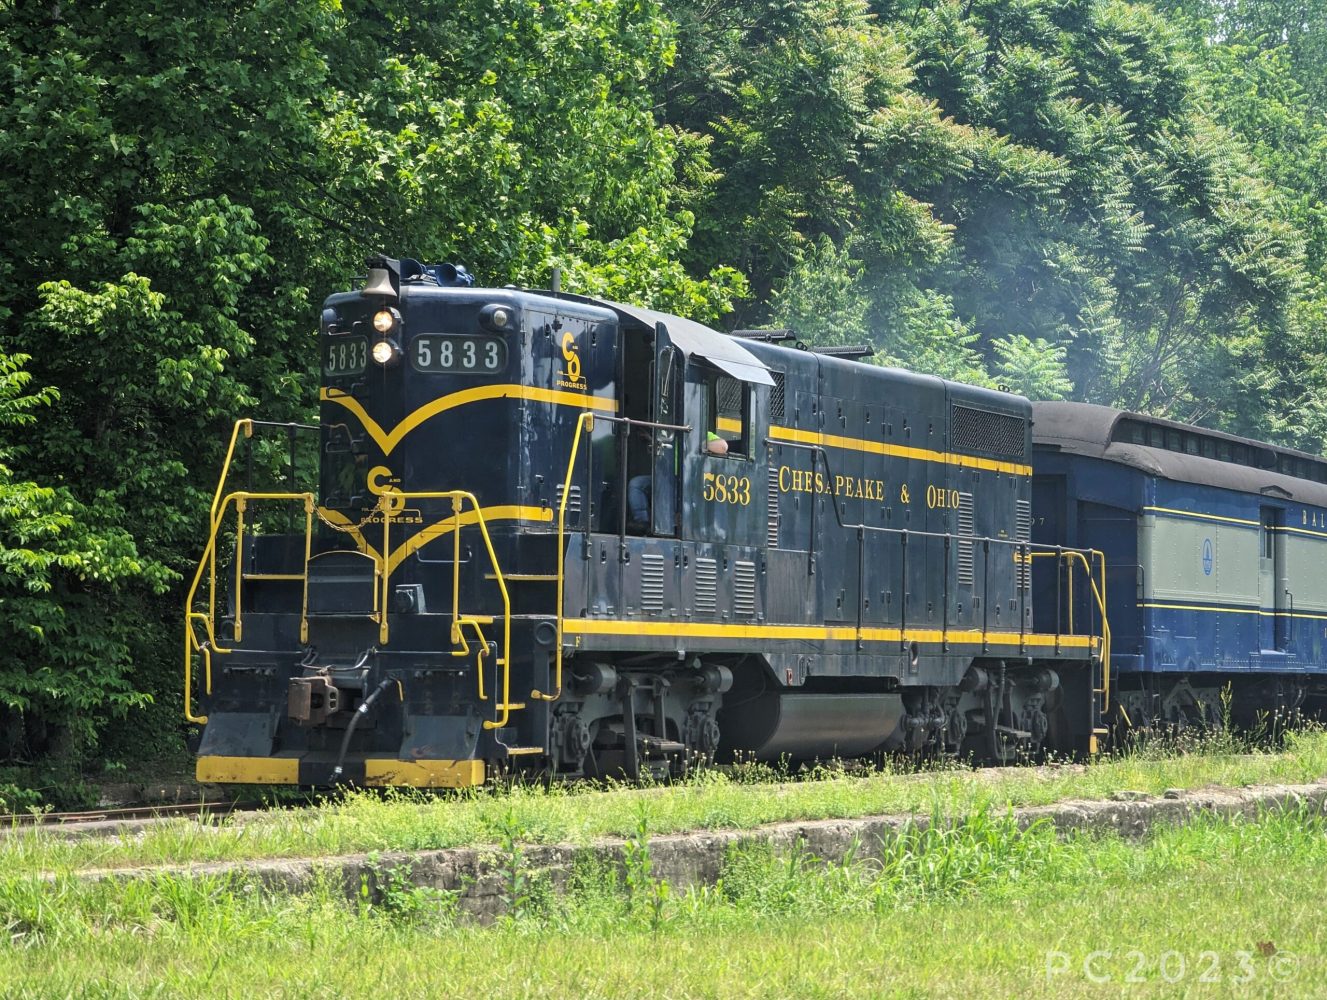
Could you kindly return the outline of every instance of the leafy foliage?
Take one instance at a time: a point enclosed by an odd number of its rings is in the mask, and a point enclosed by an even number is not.
[[[98,660],[124,658],[114,639],[101,634],[90,593],[97,588],[118,589],[126,580],[141,578],[160,587],[160,576],[141,563],[129,534],[103,522],[97,510],[82,505],[67,488],[53,488],[17,478],[11,463],[22,460],[27,447],[11,443],[0,447],[0,639],[9,654],[0,670],[0,718],[11,755],[26,742],[45,749],[73,748],[93,735],[90,723],[72,724],[50,731],[49,720],[61,717],[63,708],[85,713],[124,709],[143,702],[123,670],[89,670]],[[27,355],[0,356],[0,428],[8,434],[37,424],[39,411],[59,398],[51,387],[30,392],[31,375],[23,368]]]
[[[691,248],[695,261],[733,260],[749,272],[756,296],[741,321],[791,323],[810,341],[874,338],[883,357],[977,382],[1025,383],[1009,376],[1036,342],[1056,369],[1028,384],[1030,392],[1110,403],[1269,434],[1282,427],[1268,399],[1293,384],[1307,406],[1306,384],[1322,384],[1314,369],[1306,379],[1283,361],[1294,343],[1304,247],[1257,160],[1212,104],[1199,43],[1147,6],[1109,0],[986,0],[910,5],[819,0],[800,4],[754,1],[722,6],[695,0],[679,5],[679,55],[662,96],[669,120],[706,138],[719,179]]]

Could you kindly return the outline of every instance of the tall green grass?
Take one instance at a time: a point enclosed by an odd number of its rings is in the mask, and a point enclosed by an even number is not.
[[[941,812],[952,815],[1051,803],[1071,798],[1103,799],[1124,788],[1160,795],[1165,789],[1313,781],[1327,775],[1327,732],[1313,731],[1288,735],[1281,750],[1236,754],[1220,747],[1179,748],[1150,745],[1086,765],[976,771],[952,765],[916,773],[852,771],[829,767],[796,781],[772,769],[749,765],[730,773],[702,772],[682,783],[664,787],[517,786],[439,795],[403,790],[355,793],[307,807],[280,807],[264,813],[232,817],[210,826],[182,818],[158,824],[130,837],[70,841],[41,830],[12,830],[0,839],[0,871],[49,872],[116,867],[415,850],[498,844],[511,824],[519,828],[521,842],[585,844],[602,837],[632,837],[643,817],[654,834],[726,828],[745,829],[780,821]]]
[[[651,875],[650,834],[640,818],[626,869],[582,861],[560,895],[530,872],[518,902],[494,926],[478,927],[461,915],[454,895],[412,886],[406,869],[380,868],[352,900],[338,883],[318,882],[300,896],[271,893],[247,877],[161,875],[118,884],[0,874],[0,996],[19,997],[460,996],[703,997],[1045,995],[1070,997],[1158,991],[1166,995],[1314,995],[1327,973],[1319,900],[1327,883],[1327,821],[1310,810],[1277,811],[1246,822],[1202,818],[1182,827],[1162,827],[1140,844],[1113,837],[1059,839],[1044,825],[1021,830],[1007,814],[988,809],[903,834],[847,860],[829,863],[798,848],[779,854],[760,844],[731,850],[718,884],[678,891]],[[1167,951],[1187,957],[1194,975],[1168,983],[1156,959]],[[1224,962],[1225,978],[1214,984],[1197,982],[1198,962],[1210,952]],[[1086,978],[1080,961],[1094,952],[1109,953],[1107,983]],[[1133,949],[1150,960],[1140,986],[1125,987]],[[1273,978],[1277,954],[1295,958],[1290,979]],[[1067,972],[1047,975],[1050,954],[1072,957]],[[1250,962],[1252,982],[1235,982],[1238,961]]]

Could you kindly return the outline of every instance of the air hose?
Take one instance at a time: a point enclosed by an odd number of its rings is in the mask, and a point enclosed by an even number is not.
[[[381,694],[396,682],[394,678],[385,678],[358,707],[347,725],[335,766],[331,774],[331,780],[333,784],[337,783],[343,772],[343,764],[354,732],[362,718],[367,715],[372,706]]]

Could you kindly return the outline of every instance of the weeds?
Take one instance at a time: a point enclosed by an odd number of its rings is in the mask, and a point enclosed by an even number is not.
[[[454,923],[459,913],[459,899],[464,889],[448,890],[415,884],[412,864],[383,865],[376,854],[370,856],[367,865],[368,871],[361,875],[357,902],[360,914],[406,924],[417,924],[427,922]]]
[[[657,934],[662,926],[671,892],[669,884],[663,880],[653,876],[653,864],[650,852],[649,837],[648,812],[643,807],[639,814],[637,828],[624,844],[624,877],[627,894],[629,916],[642,910],[646,916],[647,925],[653,933]]]
[[[540,896],[522,851],[519,814],[505,816],[504,892],[518,882],[522,916],[481,928],[459,918],[454,897],[416,886],[409,866],[378,863],[350,901],[334,875],[316,881],[297,897],[273,893],[252,879],[169,875],[123,882],[3,876],[0,886],[0,993],[7,996],[372,996],[391,982],[412,995],[586,996],[870,996],[919,982],[936,995],[1119,995],[1120,987],[1098,989],[1081,977],[1047,981],[1045,954],[1167,949],[1187,955],[1254,953],[1255,990],[1234,983],[1201,994],[1270,993],[1271,955],[1292,953],[1304,963],[1284,994],[1301,996],[1325,975],[1320,938],[1321,872],[1327,864],[1327,821],[1309,806],[1231,821],[1204,817],[1133,843],[1112,836],[1056,838],[1044,824],[1021,830],[1006,810],[988,808],[963,817],[937,807],[927,820],[876,843],[856,844],[837,862],[818,857],[799,841],[782,853],[756,840],[730,850],[718,885],[666,890],[651,852],[647,814],[640,810],[623,867],[579,857],[564,894]]]
[[[534,882],[528,869],[522,843],[529,833],[513,810],[509,809],[501,818],[497,826],[499,849],[497,870],[502,884],[501,899],[507,919],[518,920],[527,915],[535,901]]]

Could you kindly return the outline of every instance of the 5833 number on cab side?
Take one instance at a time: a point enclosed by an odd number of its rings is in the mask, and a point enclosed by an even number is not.
[[[720,474],[706,471],[704,477],[702,497],[707,502],[729,503],[745,506],[751,503],[751,482],[749,477]]]

